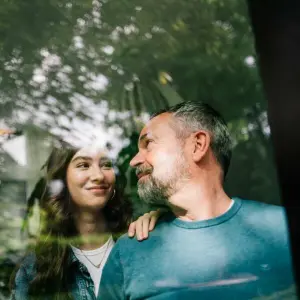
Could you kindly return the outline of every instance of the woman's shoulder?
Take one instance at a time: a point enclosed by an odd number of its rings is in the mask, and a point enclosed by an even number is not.
[[[36,256],[34,252],[31,252],[29,253],[25,256],[21,262],[21,266],[23,266],[27,268],[29,268],[35,265],[36,261]]]
[[[33,252],[29,253],[28,253],[21,262],[18,270],[16,276],[16,284],[18,280],[27,280],[32,280],[36,273],[35,262],[36,264],[36,257],[34,253]]]
[[[17,300],[26,300],[28,295],[29,283],[34,279],[36,272],[35,267],[36,257],[34,253],[28,253],[23,259],[19,265],[19,267],[15,276],[11,295],[10,299]]]

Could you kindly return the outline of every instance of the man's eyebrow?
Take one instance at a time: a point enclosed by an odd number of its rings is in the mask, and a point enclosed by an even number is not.
[[[153,139],[154,137],[154,136],[151,132],[147,132],[141,136],[138,141],[138,144],[142,144],[145,140],[149,139]]]
[[[147,138],[148,134],[149,133],[146,133],[142,135],[139,139],[139,143],[141,143]]]

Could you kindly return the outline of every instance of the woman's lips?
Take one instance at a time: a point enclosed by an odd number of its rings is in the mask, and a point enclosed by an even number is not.
[[[104,187],[98,186],[100,187],[93,187],[86,189],[88,190],[95,194],[104,194],[108,191],[108,187]]]

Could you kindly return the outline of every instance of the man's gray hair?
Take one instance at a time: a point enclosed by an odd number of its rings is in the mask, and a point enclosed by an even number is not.
[[[186,101],[168,108],[160,111],[150,117],[153,118],[163,113],[171,113],[179,123],[175,122],[175,128],[177,136],[181,139],[185,138],[193,132],[200,130],[204,130],[209,132],[211,136],[211,147],[216,158],[223,170],[224,177],[225,179],[230,163],[232,152],[232,142],[226,122],[220,114],[208,104],[201,102]]]

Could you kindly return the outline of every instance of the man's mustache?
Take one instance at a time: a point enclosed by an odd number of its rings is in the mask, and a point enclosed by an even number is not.
[[[138,176],[142,174],[145,175],[147,174],[151,174],[153,170],[153,168],[152,167],[142,166],[138,166],[136,169],[136,176]]]

